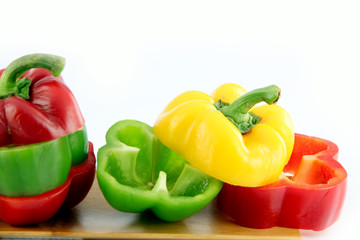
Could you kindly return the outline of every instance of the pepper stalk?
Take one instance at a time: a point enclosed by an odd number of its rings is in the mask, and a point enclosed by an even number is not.
[[[59,76],[63,69],[65,64],[65,59],[59,56],[52,55],[48,54],[30,54],[17,59],[10,63],[3,73],[0,79],[0,99],[6,98],[10,96],[18,96],[24,99],[29,99],[29,88],[31,84],[31,80],[24,78],[19,79],[25,72],[33,68],[42,68],[47,70],[55,77]]]
[[[261,117],[253,113],[249,112],[251,108],[255,106],[256,104],[264,101],[268,104],[273,104],[277,102],[280,96],[280,88],[275,85],[272,85],[267,87],[256,89],[245,94],[237,99],[232,103],[221,102],[221,98],[216,104],[215,102],[215,107],[221,112],[239,129],[242,134],[249,132],[256,125],[261,121]]]

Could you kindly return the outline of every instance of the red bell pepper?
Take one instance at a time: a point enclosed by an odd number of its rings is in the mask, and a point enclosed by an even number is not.
[[[85,198],[91,187],[95,176],[95,164],[96,162],[92,143],[89,141],[89,150],[88,157],[82,164],[72,167],[65,183],[54,189],[39,195],[28,197],[14,197],[16,198],[1,196],[0,194],[0,219],[12,225],[18,225],[37,224],[45,221],[51,218],[62,207],[66,207],[70,208],[75,206],[81,202]]]
[[[276,226],[294,228],[317,230],[323,230],[335,222],[339,217],[345,197],[347,177],[347,172],[337,160],[338,156],[338,149],[337,145],[329,141],[319,138],[296,134],[294,149],[288,164],[285,167],[282,176],[275,183],[260,187],[243,187],[224,184],[217,201],[218,209],[227,217],[236,223],[245,227],[258,228],[268,228]]]
[[[74,132],[84,126],[84,120],[81,113],[75,98],[70,90],[63,81],[61,77],[55,77],[51,74],[59,75],[62,70],[63,66],[49,64],[47,57],[45,62],[43,56],[34,54],[31,58],[33,62],[31,66],[27,65],[18,59],[19,63],[6,72],[7,76],[2,76],[5,70],[0,70],[0,74],[3,78],[0,84],[0,98],[4,98],[0,102],[0,146],[4,146],[12,144],[28,144],[42,142],[52,140]],[[15,89],[16,82],[16,78],[22,75],[22,79],[27,79],[29,85],[22,86],[23,96],[16,92],[8,92],[8,89]],[[51,71],[46,70],[39,67],[45,67]],[[29,55],[22,58],[29,58]]]

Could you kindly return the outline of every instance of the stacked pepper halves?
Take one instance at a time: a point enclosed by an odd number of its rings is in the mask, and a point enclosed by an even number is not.
[[[177,221],[190,216],[204,207],[218,195],[217,206],[226,217],[243,226],[257,228],[266,228],[276,226],[321,230],[331,225],[339,216],[345,195],[347,173],[337,160],[338,148],[334,143],[326,140],[294,133],[292,120],[288,112],[276,104],[280,95],[280,89],[274,85],[247,92],[237,84],[224,84],[214,91],[211,96],[199,91],[191,91],[181,94],[168,104],[156,121],[153,128],[145,123],[133,120],[126,120],[115,123],[106,133],[106,145],[98,150],[97,176],[100,188],[106,199],[116,210],[130,212],[141,212],[149,209],[157,216],[166,221]],[[92,144],[88,141],[85,123],[73,94],[65,84],[60,74],[64,66],[64,58],[45,54],[32,54],[18,59],[0,72],[0,219],[13,225],[34,224],[48,220],[63,206],[72,207],[81,202],[91,187],[95,173],[95,158]]]
[[[260,187],[251,188],[231,185],[225,183],[218,197],[218,208],[223,214],[235,222],[243,226],[255,228],[268,228],[276,226],[305,229],[318,230],[322,230],[326,228],[336,221],[339,217],[344,200],[346,188],[346,179],[347,175],[345,170],[337,160],[338,150],[337,146],[332,142],[319,138],[296,134],[294,150],[289,162],[286,166],[283,173],[276,182]]]
[[[215,99],[204,93],[197,91],[186,92],[177,97],[167,106],[154,125],[155,133],[163,143],[183,156],[189,162],[209,175],[228,183],[245,186],[258,186],[276,181],[289,158],[293,147],[294,138],[292,122],[288,113],[278,105],[263,105],[259,107],[253,107],[258,103],[264,101],[270,104],[274,103],[279,99],[280,89],[275,86],[271,86],[250,92],[235,100],[235,92],[241,92],[240,86],[230,90],[233,95],[228,97],[229,86],[223,86],[214,92]],[[227,96],[227,102],[216,96]]]
[[[347,173],[337,160],[337,148],[334,143],[318,138],[295,134],[290,116],[284,109],[277,105],[273,105],[279,99],[280,89],[275,86],[258,89],[247,93],[243,88],[235,84],[225,84],[216,89],[211,96],[198,91],[191,91],[181,94],[168,104],[157,120],[154,126],[155,135],[168,147],[177,152],[198,169],[225,183],[217,199],[219,209],[225,216],[241,225],[256,228],[266,228],[276,226],[317,230],[321,230],[332,224],[339,216],[345,195]],[[263,101],[268,104],[258,106],[256,104]]]
[[[88,142],[86,129],[83,118],[74,96],[64,82],[60,74],[64,66],[64,59],[60,57],[46,54],[31,54],[18,59],[11,63],[7,68],[0,71],[0,194],[0,219],[11,224],[19,225],[40,223],[52,217],[61,206],[73,207],[79,203],[86,195],[92,184],[95,172],[95,159],[92,144]]]
[[[211,201],[222,187],[217,200],[218,208],[225,216],[241,225],[256,228],[266,228],[276,226],[321,230],[332,224],[339,216],[345,194],[347,173],[337,161],[337,148],[334,143],[318,138],[295,134],[290,114],[281,107],[275,104],[280,96],[280,89],[274,85],[248,92],[237,84],[225,84],[216,89],[211,96],[198,91],[191,91],[181,94],[168,104],[155,123],[153,128],[144,123],[133,120],[119,121],[110,128],[106,135],[107,144],[98,151],[98,178],[100,187],[107,201],[117,210],[129,212],[140,212],[150,209],[160,218],[167,221],[180,220],[193,214]],[[267,103],[259,106],[260,101]]]

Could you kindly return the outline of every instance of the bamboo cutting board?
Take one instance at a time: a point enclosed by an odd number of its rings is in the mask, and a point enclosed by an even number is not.
[[[278,228],[274,228],[261,230],[241,227],[223,218],[218,212],[214,203],[211,204],[204,209],[193,216],[180,222],[168,223],[162,221],[158,219],[149,212],[139,214],[125,213],[119,212],[111,207],[104,198],[100,190],[96,181],[93,186],[86,199],[76,207],[72,209],[59,211],[57,215],[47,222],[43,224],[23,227],[15,227],[0,221],[0,237],[33,237],[46,238],[50,237],[98,239],[301,239],[300,233],[298,229]]]

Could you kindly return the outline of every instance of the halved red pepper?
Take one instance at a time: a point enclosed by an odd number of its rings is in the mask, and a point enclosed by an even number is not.
[[[85,198],[91,187],[95,176],[95,164],[96,162],[94,153],[93,144],[89,141],[89,150],[88,157],[82,164],[72,167],[65,183],[54,189],[39,195],[28,197],[10,197],[0,196],[0,219],[12,225],[18,225],[37,224],[45,221],[51,218],[62,206],[70,208],[75,206],[81,202]]]
[[[218,198],[217,204],[220,211],[227,217],[238,224],[246,227],[257,228],[268,228],[276,226],[293,228],[317,230],[323,230],[335,222],[338,218],[341,211],[345,196],[347,180],[347,172],[337,160],[338,156],[338,146],[332,142],[315,137],[311,137],[299,134],[295,134],[295,143],[293,152],[288,164],[285,167],[282,175],[277,182],[261,187],[243,187],[224,184]]]
[[[13,62],[5,69],[0,70],[0,75],[1,79],[0,84],[0,112],[0,146],[4,146],[12,144],[30,144],[52,140],[74,132],[83,127],[85,122],[75,98],[70,89],[68,88],[60,75],[65,63],[63,58],[56,56],[45,54],[32,54],[21,57]]]

